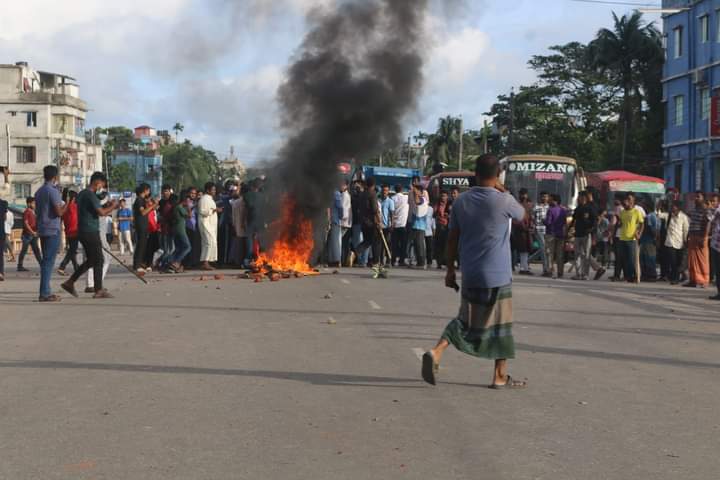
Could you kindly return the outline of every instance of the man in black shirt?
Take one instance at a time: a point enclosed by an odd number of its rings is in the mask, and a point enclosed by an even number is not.
[[[95,298],[113,298],[103,287],[103,268],[104,258],[100,236],[100,230],[99,217],[109,215],[119,207],[117,200],[113,200],[102,208],[98,194],[105,188],[107,181],[106,176],[101,172],[95,172],[91,177],[89,186],[77,196],[78,220],[78,238],[85,251],[85,261],[61,287],[73,296],[79,297],[73,285],[77,280],[91,268],[93,269]]]
[[[372,264],[377,266],[380,262],[382,245],[378,230],[381,224],[377,192],[375,186],[375,178],[369,178],[366,183],[366,189],[360,193],[358,201],[358,207],[359,219],[362,232],[363,240],[358,249],[358,255],[368,257],[365,253],[368,249],[371,249],[372,255]]]
[[[573,214],[571,225],[575,230],[574,252],[575,254],[575,267],[576,273],[573,280],[588,280],[591,264],[597,272],[596,279],[600,278],[605,272],[603,268],[594,261],[591,254],[593,236],[597,223],[598,218],[597,209],[591,201],[588,192],[582,190],[578,197],[578,205]]]

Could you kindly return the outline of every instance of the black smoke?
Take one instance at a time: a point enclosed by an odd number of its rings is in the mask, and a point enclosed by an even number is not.
[[[423,25],[428,6],[427,0],[358,0],[339,3],[333,10],[315,10],[309,17],[311,28],[292,60],[277,94],[281,110],[281,124],[288,138],[280,149],[277,163],[269,173],[269,188],[276,200],[280,194],[288,194],[295,202],[297,216],[319,221],[329,205],[339,181],[337,164],[351,158],[362,159],[378,154],[384,147],[397,145],[403,137],[401,126],[403,118],[414,109],[422,84],[423,53],[424,49]]]

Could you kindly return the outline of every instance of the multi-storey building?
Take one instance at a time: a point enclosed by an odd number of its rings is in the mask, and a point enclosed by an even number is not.
[[[169,135],[164,131],[165,135],[148,126],[139,126],[134,129],[134,137],[137,143],[129,146],[128,150],[124,151],[115,151],[112,156],[112,161],[114,165],[125,163],[130,166],[135,175],[136,184],[147,183],[151,186],[152,195],[159,195],[162,184],[162,162],[163,158],[159,151],[160,146],[169,144]]]
[[[79,189],[83,188],[92,172],[102,168],[102,147],[86,140],[85,123],[87,105],[79,96],[79,86],[71,76],[35,70],[23,61],[13,65],[0,65],[0,166],[8,167],[11,173],[10,202],[23,204],[26,196],[30,196],[43,184],[42,171],[47,164],[59,166],[61,184]]]
[[[664,97],[666,104],[666,122],[664,134],[664,175],[669,186],[674,186],[684,192],[699,190],[709,191],[716,190],[720,184],[720,0],[663,0],[663,25],[666,60],[663,77]]]

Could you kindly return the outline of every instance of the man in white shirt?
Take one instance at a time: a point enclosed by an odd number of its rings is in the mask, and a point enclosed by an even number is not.
[[[407,246],[407,225],[409,213],[409,207],[408,196],[404,193],[401,185],[395,185],[395,195],[392,197],[394,205],[394,209],[392,217],[393,228],[392,243],[392,259],[391,263],[394,267],[397,261],[399,266],[406,266],[405,262]]]
[[[665,245],[667,247],[670,260],[670,280],[672,285],[676,285],[679,283],[680,271],[683,255],[683,250],[687,244],[689,229],[689,218],[681,209],[681,203],[678,201],[674,201],[671,207],[671,213],[668,221]]]

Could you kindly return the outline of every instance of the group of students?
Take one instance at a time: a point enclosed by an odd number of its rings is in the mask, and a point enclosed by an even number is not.
[[[644,282],[667,281],[674,285],[684,282],[686,287],[707,287],[714,277],[717,282],[720,269],[720,195],[714,194],[708,198],[701,192],[696,192],[694,202],[686,214],[677,199],[659,201],[654,206],[650,201],[637,202],[636,195],[631,192],[614,199],[613,209],[609,212],[596,206],[591,191],[579,192],[577,208],[571,212],[562,205],[560,196],[541,193],[538,204],[534,205],[522,190],[517,198],[530,214],[523,220],[512,223],[513,268],[519,263],[519,274],[532,274],[529,262],[536,257],[542,260],[544,277],[563,278],[568,251],[572,251],[575,259],[569,270],[574,270],[573,280],[588,280],[592,268],[595,280],[602,278],[613,259],[614,271],[611,281]],[[720,299],[720,284],[718,294],[712,299]]]
[[[437,269],[447,265],[446,254],[448,229],[452,203],[459,195],[459,189],[455,188],[448,192],[442,192],[439,199],[433,204],[419,177],[414,177],[407,193],[401,185],[395,185],[393,189],[388,185],[378,186],[374,178],[356,179],[351,183],[344,179],[334,194],[334,200],[329,212],[329,228],[327,255],[328,264],[332,266],[341,265],[363,267],[376,265],[427,268],[435,261]]]

